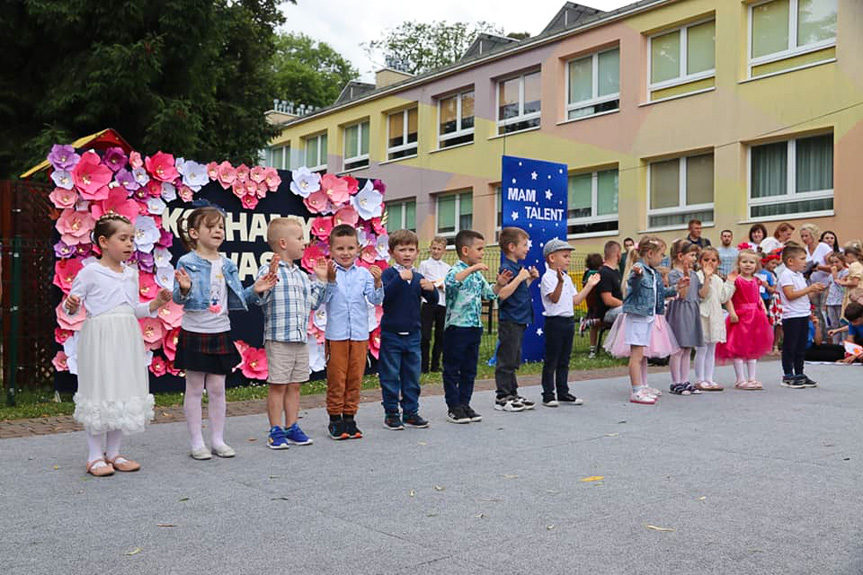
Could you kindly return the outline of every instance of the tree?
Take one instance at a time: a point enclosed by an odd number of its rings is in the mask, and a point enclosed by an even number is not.
[[[456,62],[470,46],[478,34],[483,32],[500,35],[504,32],[499,27],[484,21],[474,23],[456,22],[451,24],[445,21],[426,23],[408,21],[393,29],[387,30],[382,39],[362,44],[370,58],[379,65],[383,64],[410,74],[418,74],[442,67]]]
[[[345,84],[358,76],[357,70],[342,56],[326,43],[316,41],[304,34],[291,33],[278,36],[272,61],[273,80],[275,85],[274,97],[300,104],[311,105],[317,107],[327,106],[335,102]]]
[[[283,21],[278,0],[107,0],[96,3],[85,0],[14,0],[0,4],[0,20],[11,31],[0,54],[0,176],[13,176],[44,158],[52,142],[67,141],[107,127],[115,128],[137,149],[149,155],[161,149],[197,160],[222,160],[253,162],[273,133],[263,114],[272,104],[272,82],[268,60],[275,47],[275,28]]]

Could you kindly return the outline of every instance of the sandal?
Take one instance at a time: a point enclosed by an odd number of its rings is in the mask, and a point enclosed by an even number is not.
[[[716,382],[710,381],[702,382],[702,387],[700,388],[704,391],[723,391],[724,387]]]
[[[688,381],[683,384],[686,386],[686,390],[690,392],[692,394],[700,394],[702,393],[700,389],[699,389],[694,385],[690,382],[689,383]]]
[[[670,393],[677,395],[690,395],[691,391],[688,388],[686,383],[674,383],[670,385]]]
[[[125,472],[134,472],[139,470],[142,466],[137,462],[129,459],[119,454],[113,458],[106,458],[105,460],[110,464],[111,464],[116,471]]]
[[[99,458],[87,463],[86,468],[86,472],[96,477],[104,477],[113,475],[115,471],[112,465],[103,458]],[[96,466],[100,463],[105,465]]]
[[[749,391],[756,390],[760,390],[763,388],[759,383],[757,387],[750,381],[740,381],[734,384],[736,389]]]
[[[750,387],[747,389],[754,390],[763,390],[763,383],[757,380],[750,380],[749,379],[748,384]]]

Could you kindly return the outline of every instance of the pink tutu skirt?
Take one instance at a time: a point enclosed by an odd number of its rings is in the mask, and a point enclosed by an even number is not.
[[[735,309],[739,319],[738,323],[731,323],[729,318],[726,318],[726,327],[727,335],[726,342],[718,344],[716,350],[716,361],[723,363],[735,359],[742,359],[746,360],[759,359],[771,350],[773,345],[773,329],[766,315],[759,305],[745,304]]]
[[[657,314],[652,324],[652,330],[649,344],[645,349],[644,356],[652,358],[665,358],[680,350],[674,335],[668,325],[664,316]],[[612,356],[618,358],[629,357],[631,348],[626,342],[626,313],[618,316],[609,332],[603,347]]]

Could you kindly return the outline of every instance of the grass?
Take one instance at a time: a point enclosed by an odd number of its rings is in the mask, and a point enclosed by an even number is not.
[[[60,394],[60,402],[56,402],[53,389],[21,389],[16,394],[16,406],[10,407],[5,405],[0,406],[0,421],[30,418],[37,418],[72,414],[74,410],[71,393]],[[594,359],[588,359],[588,339],[576,336],[570,361],[570,370],[574,371],[599,369],[624,365],[627,361],[612,358],[604,354]],[[494,350],[496,342],[496,334],[483,334],[479,361],[477,379],[490,379],[494,377],[494,367],[487,364]],[[268,387],[264,384],[254,384],[227,389],[227,401],[241,401],[262,399],[266,398]],[[154,393],[156,406],[167,407],[182,405],[184,395],[179,392]],[[323,394],[326,390],[325,380],[314,380],[303,386],[303,395]],[[542,370],[542,362],[526,363],[519,370],[519,374],[524,375],[540,374]],[[421,385],[442,384],[442,373],[428,373],[421,376]],[[363,378],[363,389],[377,389],[379,385],[377,375],[368,375]]]

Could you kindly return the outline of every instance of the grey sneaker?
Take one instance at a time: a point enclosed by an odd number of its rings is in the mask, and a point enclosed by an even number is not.
[[[210,450],[205,447],[192,449],[190,456],[194,459],[199,460],[208,460],[212,458],[212,454]]]

